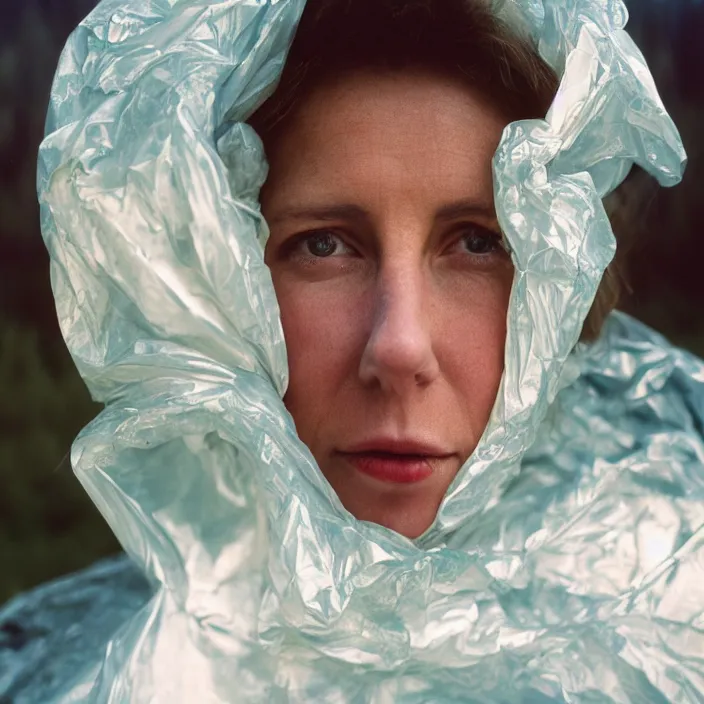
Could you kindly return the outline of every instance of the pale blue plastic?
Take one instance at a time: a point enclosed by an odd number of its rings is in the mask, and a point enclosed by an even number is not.
[[[256,200],[267,171],[259,137],[242,121],[272,92],[304,4],[302,0],[103,0],[70,38],[57,71],[38,175],[42,220],[61,328],[76,364],[93,395],[107,407],[77,438],[71,456],[75,472],[133,560],[156,586],[153,597],[115,632],[105,624],[106,647],[87,650],[83,668],[25,688],[22,701],[119,703],[328,702],[415,703],[438,702],[704,702],[704,364],[624,315],[613,314],[597,344],[578,344],[581,328],[616,244],[601,201],[637,163],[667,186],[680,180],[686,156],[641,55],[625,31],[626,9],[618,0],[507,0],[494,2],[496,12],[518,32],[527,33],[563,80],[547,117],[508,126],[494,162],[497,213],[517,267],[509,311],[505,372],[492,416],[479,445],[450,488],[430,529],[416,542],[348,515],[301,441],[281,400],[287,385],[287,360],[278,307],[262,251],[267,233]],[[0,694],[11,691],[24,667],[16,665]],[[80,592],[88,577],[78,578],[61,593]]]

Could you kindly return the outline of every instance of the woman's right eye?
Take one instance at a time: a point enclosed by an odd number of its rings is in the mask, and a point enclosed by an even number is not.
[[[312,232],[304,233],[293,238],[290,244],[290,251],[292,255],[302,256],[309,259],[319,259],[352,254],[354,253],[352,249],[348,247],[340,237],[331,231],[318,231]]]
[[[337,244],[335,237],[328,233],[319,233],[306,237],[304,241],[307,252],[316,257],[327,257],[331,256],[336,252]]]

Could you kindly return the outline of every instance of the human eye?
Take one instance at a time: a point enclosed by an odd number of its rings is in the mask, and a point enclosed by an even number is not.
[[[284,247],[284,253],[291,258],[296,258],[308,261],[312,261],[342,256],[355,255],[353,251],[338,234],[330,230],[318,230],[301,233],[291,238]]]
[[[478,259],[487,259],[495,257],[506,257],[506,251],[503,245],[501,234],[486,227],[472,223],[461,225],[458,229],[459,236],[455,243],[455,250],[460,253],[465,254]]]

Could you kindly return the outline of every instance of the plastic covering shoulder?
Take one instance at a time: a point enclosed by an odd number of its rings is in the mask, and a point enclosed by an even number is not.
[[[303,7],[302,0],[104,0],[75,31],[62,55],[52,92],[47,134],[40,151],[39,194],[61,328],[79,371],[105,409],[76,439],[71,456],[75,472],[133,560],[155,586],[153,596],[115,602],[115,609],[132,614],[119,626],[105,615],[102,649],[86,638],[82,670],[71,666],[49,694],[46,683],[29,682],[15,701],[179,703],[264,702],[704,702],[704,364],[624,315],[613,315],[597,344],[578,344],[581,328],[615,244],[601,198],[619,184],[635,162],[668,186],[679,180],[685,159],[677,131],[662,106],[646,64],[625,31],[626,9],[619,0],[507,0],[494,3],[497,14],[528,35],[563,79],[546,119],[514,123],[506,129],[494,162],[497,211],[516,269],[509,311],[504,375],[493,412],[480,443],[451,486],[430,529],[416,542],[348,515],[299,438],[281,399],[287,384],[287,360],[276,297],[262,254],[267,232],[256,198],[267,171],[260,141],[243,121],[273,91]],[[4,647],[0,695],[12,691],[13,672],[28,676]],[[76,598],[90,600],[91,579],[76,580]],[[19,612],[31,594],[6,607]],[[16,658],[35,657],[18,647]]]

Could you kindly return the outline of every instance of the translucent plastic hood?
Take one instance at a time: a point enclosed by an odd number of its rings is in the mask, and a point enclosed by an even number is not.
[[[495,2],[497,13],[534,39],[543,57],[565,77],[547,119],[511,124],[505,132],[494,163],[497,211],[517,269],[509,311],[505,372],[492,416],[479,445],[450,488],[432,527],[416,542],[349,516],[324,478],[281,401],[287,385],[287,361],[277,302],[262,252],[267,232],[256,200],[267,171],[260,140],[242,121],[272,92],[303,8],[303,0],[104,0],[73,34],[60,60],[40,162],[39,192],[60,322],[69,349],[92,394],[107,407],[77,438],[71,455],[75,472],[124,546],[157,587],[155,597],[115,634],[104,653],[56,700],[102,702],[616,702],[699,701],[704,695],[704,583],[703,366],[623,316],[613,316],[601,340],[590,349],[577,344],[583,322],[616,245],[600,199],[622,181],[634,161],[668,185],[678,182],[685,159],[678,133],[664,110],[642,57],[625,32],[626,10],[618,0],[530,0]]]

